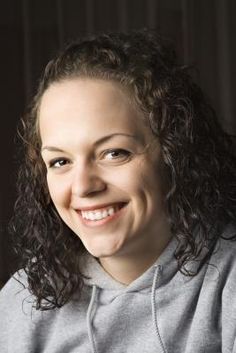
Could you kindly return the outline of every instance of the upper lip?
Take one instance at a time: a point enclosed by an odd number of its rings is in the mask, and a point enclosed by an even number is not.
[[[128,202],[117,201],[119,202],[115,202],[103,204],[95,205],[86,207],[82,207],[76,208],[80,211],[90,211],[98,209],[107,208],[110,206],[112,206],[118,204],[123,204],[123,205],[127,203]]]

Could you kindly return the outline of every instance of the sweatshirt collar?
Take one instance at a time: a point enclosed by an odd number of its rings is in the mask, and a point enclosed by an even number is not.
[[[175,275],[178,270],[177,262],[174,257],[174,253],[176,249],[177,245],[177,240],[173,238],[159,257],[152,266],[148,269],[134,281],[128,285],[125,285],[117,281],[113,278],[106,272],[98,261],[98,260],[88,253],[83,256],[82,261],[81,268],[85,277],[84,281],[85,285],[91,286],[95,286],[101,289],[130,292],[139,291],[147,288],[151,288],[153,280],[154,273],[157,266],[159,267],[159,273],[160,277],[158,283],[159,285],[163,285],[165,281],[166,282],[170,281],[173,276]]]

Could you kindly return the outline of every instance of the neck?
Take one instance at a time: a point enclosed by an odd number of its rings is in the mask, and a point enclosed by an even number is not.
[[[150,249],[146,249],[146,252],[143,248],[139,253],[135,252],[132,254],[123,254],[109,257],[105,257],[99,258],[99,262],[107,273],[117,281],[123,284],[128,285],[143,274],[149,267],[153,265],[166,247],[170,240],[170,238],[160,246],[159,246],[158,250],[154,248]]]

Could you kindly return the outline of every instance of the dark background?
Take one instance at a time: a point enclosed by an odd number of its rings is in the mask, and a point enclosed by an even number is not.
[[[232,134],[236,134],[236,104],[234,96],[236,85],[236,20],[236,1],[231,0],[59,0],[10,0],[0,2],[0,41],[1,45],[0,62],[1,132],[1,162],[0,185],[1,189],[0,210],[0,284],[5,282],[16,267],[6,227],[13,210],[15,194],[14,188],[17,158],[17,148],[14,142],[17,122],[34,92],[40,75],[46,63],[64,43],[84,34],[98,32],[105,30],[126,30],[146,27],[156,29],[164,35],[172,39],[182,63],[197,67],[195,78],[208,96],[217,113],[222,125],[226,131]]]

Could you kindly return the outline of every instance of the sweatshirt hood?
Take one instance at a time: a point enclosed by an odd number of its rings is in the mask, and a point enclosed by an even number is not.
[[[167,282],[169,282],[178,270],[177,261],[174,260],[174,253],[176,249],[177,241],[173,238],[155,263],[138,278],[128,285],[123,284],[118,282],[109,275],[95,258],[87,253],[82,260],[83,262],[81,268],[84,269],[83,273],[86,277],[84,280],[84,284],[92,288],[90,302],[88,307],[86,321],[87,319],[87,329],[92,351],[94,353],[98,353],[98,352],[93,325],[93,320],[96,314],[97,308],[98,306],[103,304],[104,298],[102,297],[109,297],[109,301],[113,300],[118,296],[125,293],[130,292],[144,293],[145,292],[149,293],[150,299],[150,304],[152,316],[152,322],[160,350],[161,353],[166,353],[166,351],[160,335],[157,320],[155,294],[157,287],[162,286]]]
[[[117,281],[113,278],[105,271],[101,265],[98,260],[91,255],[87,253],[83,256],[82,261],[81,267],[83,270],[84,280],[84,284],[91,287],[95,286],[100,289],[105,290],[117,292],[124,292],[141,291],[152,287],[153,277],[157,267],[159,268],[159,271],[162,275],[158,282],[162,286],[165,282],[169,282],[178,270],[177,261],[174,260],[174,253],[176,249],[177,245],[177,240],[173,238],[159,257],[147,270],[136,279],[128,285],[123,284]]]

